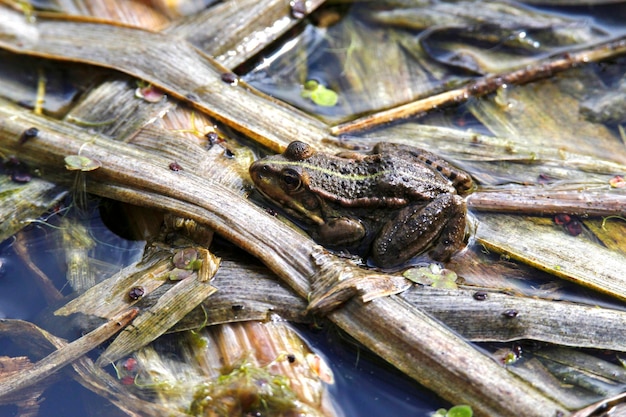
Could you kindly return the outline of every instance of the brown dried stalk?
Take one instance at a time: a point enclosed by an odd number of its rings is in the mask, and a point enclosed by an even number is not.
[[[0,381],[0,399],[39,382],[60,369],[76,360],[118,332],[131,322],[138,313],[138,309],[130,309],[84,336],[52,353],[38,362],[30,369],[21,372],[18,378],[13,377],[6,379]]]
[[[506,73],[489,75],[472,82],[465,87],[448,91],[370,115],[348,122],[334,126],[330,130],[333,135],[345,135],[368,129],[372,129],[387,123],[419,115],[444,106],[461,103],[473,97],[479,97],[494,92],[499,88],[508,85],[520,85],[541,79],[548,78],[555,74],[589,62],[595,62],[622,54],[626,51],[626,37],[620,37],[577,52],[561,54],[545,61]]]

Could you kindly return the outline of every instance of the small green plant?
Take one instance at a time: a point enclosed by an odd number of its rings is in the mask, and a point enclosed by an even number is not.
[[[417,268],[413,268],[406,270],[403,274],[404,277],[413,282],[421,285],[430,286],[437,288],[456,289],[458,288],[456,282],[458,278],[457,274],[453,271],[441,268],[438,264],[430,264],[429,266]]]
[[[94,159],[92,159],[79,155],[69,155],[64,158],[67,170],[74,171],[74,170],[79,171],[85,172],[94,170],[100,168],[101,166],[100,162]]]
[[[456,405],[448,410],[444,409],[440,409],[433,413],[432,417],[473,417],[473,412],[470,406],[466,405]]]
[[[307,80],[304,85],[301,94],[302,97],[311,99],[314,103],[320,106],[327,107],[332,107],[336,105],[338,101],[338,97],[337,93],[332,90],[327,88],[315,80]]]

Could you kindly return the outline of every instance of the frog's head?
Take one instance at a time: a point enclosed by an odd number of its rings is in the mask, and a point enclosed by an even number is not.
[[[259,191],[267,198],[298,219],[319,225],[324,223],[321,211],[321,202],[317,195],[310,191],[306,160],[314,154],[314,150],[306,143],[295,141],[290,144],[283,154],[267,157],[254,162],[249,169],[252,180]]]

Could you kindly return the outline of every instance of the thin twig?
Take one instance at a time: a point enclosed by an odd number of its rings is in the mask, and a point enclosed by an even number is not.
[[[425,98],[332,127],[330,132],[335,135],[343,135],[374,128],[387,123],[419,115],[444,106],[462,103],[472,97],[479,97],[493,92],[504,85],[519,85],[550,77],[555,74],[589,62],[595,62],[622,54],[626,51],[626,37],[619,37],[584,50],[576,52],[561,54],[545,61],[506,73],[489,75],[472,82],[464,87]]]
[[[532,215],[553,215],[563,213],[594,217],[609,216],[626,216],[626,194],[617,191],[613,192],[609,190],[544,190],[533,187],[526,187],[515,190],[491,191],[478,191],[469,196],[467,200],[468,209],[473,210],[487,212],[510,213]]]
[[[16,253],[24,262],[27,268],[33,272],[35,276],[35,282],[41,291],[45,299],[48,304],[53,304],[63,299],[63,296],[50,279],[32,260],[25,243],[25,239],[22,232],[15,235],[15,241],[13,246]]]
[[[24,371],[20,373],[19,378],[11,377],[6,379],[0,380],[0,399],[39,382],[82,356],[117,333],[133,320],[138,313],[138,309],[131,309],[126,311],[82,337],[52,353],[35,364],[33,368]]]

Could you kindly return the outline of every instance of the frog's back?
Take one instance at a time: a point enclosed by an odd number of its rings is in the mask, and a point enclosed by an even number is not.
[[[423,162],[408,155],[399,155],[394,152],[370,155],[358,160],[353,159],[333,158],[316,167],[309,179],[309,188],[329,200],[347,207],[383,207],[398,208],[414,202],[429,201],[444,193],[455,193],[454,187],[437,172]]]

